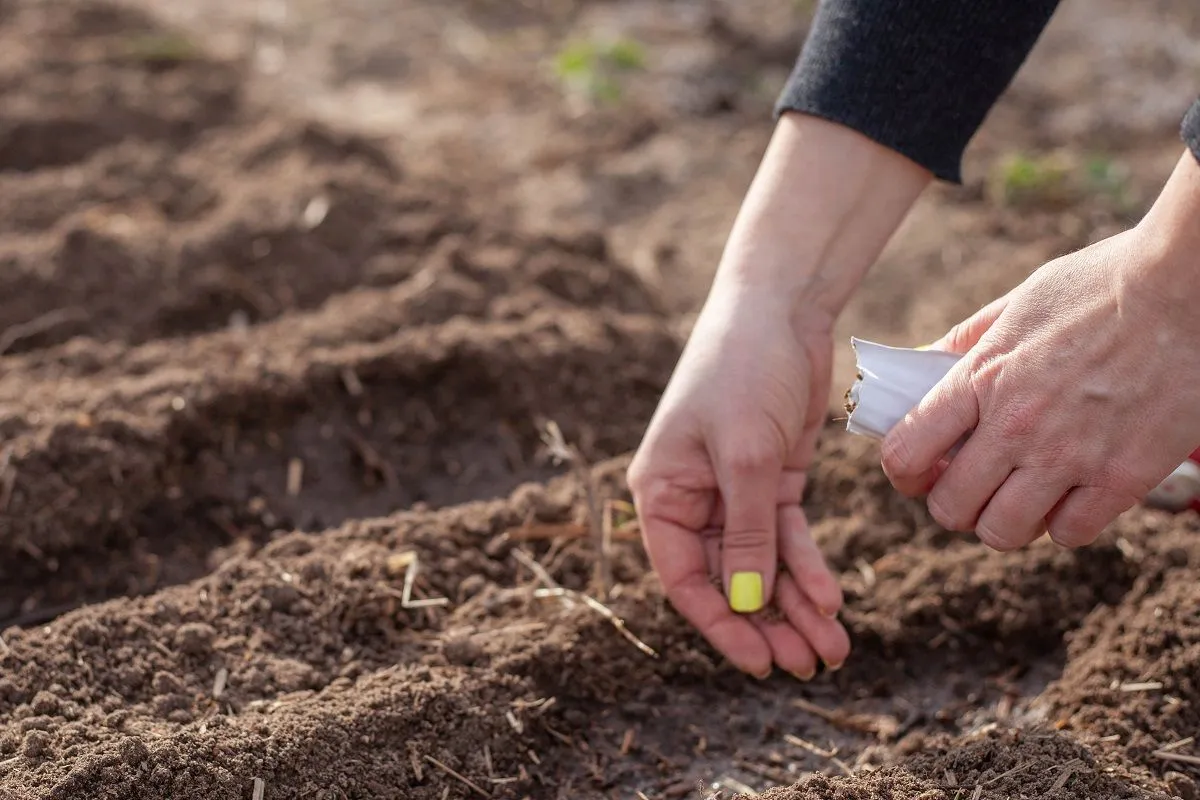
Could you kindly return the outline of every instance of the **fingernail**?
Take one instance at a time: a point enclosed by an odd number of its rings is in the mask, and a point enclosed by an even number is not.
[[[772,673],[772,669],[768,668],[764,673],[754,675],[755,678],[761,681],[766,680],[771,677]]]
[[[751,613],[760,610],[763,604],[763,585],[761,573],[753,572],[739,572],[732,575],[730,585],[730,605],[733,610],[740,613]]]
[[[820,608],[819,613],[824,617],[828,619],[836,619],[838,615],[838,611],[825,608]]]
[[[918,346],[914,348],[915,350],[922,351],[930,349],[931,345],[925,344],[927,345],[924,345]]]
[[[792,672],[793,677],[802,682],[809,682],[816,676],[816,672],[815,668],[806,673],[802,673]]]
[[[839,662],[833,663],[825,662],[826,670],[830,672],[836,672],[842,668],[845,662]]]

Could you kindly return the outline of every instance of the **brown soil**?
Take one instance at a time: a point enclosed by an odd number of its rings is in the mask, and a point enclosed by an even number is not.
[[[0,798],[252,798],[260,781],[266,798],[729,798],[754,788],[772,798],[1195,798],[1200,656],[1200,552],[1193,517],[1133,510],[1092,547],[1068,553],[1046,543],[1003,556],[935,525],[921,504],[897,497],[878,468],[876,447],[829,425],[805,500],[818,540],[843,579],[854,654],[844,669],[804,685],[782,675],[758,682],[726,666],[666,603],[637,541],[614,542],[611,608],[652,656],[579,599],[537,596],[531,557],[563,588],[589,593],[597,550],[586,536],[587,490],[541,441],[552,421],[590,464],[600,499],[628,499],[622,473],[667,379],[764,135],[772,89],[790,64],[804,12],[794,2],[489,4],[432,2],[292,3],[283,17],[257,18],[265,4],[0,0],[0,706]],[[1165,65],[1133,48],[1084,71],[1067,69],[1118,28],[1149,48],[1161,26],[1118,8],[1099,22],[1069,6],[1036,61],[1049,77],[1020,79],[971,152],[974,174],[1009,147],[1043,150],[1071,141],[1132,167],[1122,194],[1086,186],[1012,206],[997,203],[984,178],[930,192],[842,322],[849,333],[906,342],[932,336],[1050,256],[1128,224],[1177,154],[1172,103],[1112,120],[1102,100],[1063,111],[1054,98],[1077,96],[1098,76],[1157,75]],[[636,30],[655,56],[620,106],[583,110],[532,63],[578,33],[611,24]],[[1198,29],[1193,10],[1163,6],[1185,30]],[[367,114],[369,84],[390,113]]]

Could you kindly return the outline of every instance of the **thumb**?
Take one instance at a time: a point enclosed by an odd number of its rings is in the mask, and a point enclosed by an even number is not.
[[[962,354],[972,349],[987,332],[1007,307],[1009,296],[1005,294],[981,308],[965,320],[957,324],[938,340],[928,348]]]
[[[722,540],[722,558],[723,580],[730,608],[738,613],[753,613],[764,607],[772,596],[777,566],[777,493],[783,465],[780,456],[747,449],[742,445],[718,464],[717,475],[725,508],[725,522]]]

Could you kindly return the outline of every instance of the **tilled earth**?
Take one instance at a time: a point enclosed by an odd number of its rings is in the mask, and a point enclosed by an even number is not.
[[[832,419],[804,502],[819,541],[843,580],[854,653],[844,669],[804,685],[785,675],[758,682],[727,667],[665,602],[630,524],[623,473],[683,343],[677,298],[627,264],[606,235],[583,226],[555,236],[486,210],[469,179],[406,161],[381,143],[252,95],[244,65],[198,52],[188,39],[133,9],[96,2],[0,2],[0,800],[47,798],[726,798],[758,791],[771,798],[1196,798],[1200,725],[1200,547],[1194,517],[1133,510],[1092,547],[1068,552],[1046,543],[1003,555],[935,526],[920,504],[896,497],[879,471],[874,444],[846,436]],[[1050,211],[998,212],[969,187],[942,195],[967,210],[954,226],[979,233],[981,255],[1025,235],[1029,252],[1051,252],[1121,223],[1110,201],[1092,198],[1083,228],[1057,225]],[[587,604],[600,551],[589,534],[589,504],[604,505],[613,523],[607,605]],[[580,455],[573,466],[554,459],[545,439],[555,426]],[[878,286],[855,313],[877,322]]]

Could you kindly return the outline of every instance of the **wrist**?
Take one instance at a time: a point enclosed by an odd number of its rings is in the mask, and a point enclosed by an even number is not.
[[[1134,229],[1139,248],[1146,258],[1138,260],[1140,273],[1134,279],[1156,281],[1162,280],[1173,285],[1172,292],[1178,291],[1180,285],[1195,285],[1200,276],[1200,163],[1190,151],[1185,151],[1177,162],[1175,168],[1151,208]]]
[[[714,292],[759,287],[785,298],[794,315],[833,322],[933,175],[898,153],[842,125],[799,113],[784,113],[780,119],[733,226],[714,281]]]

